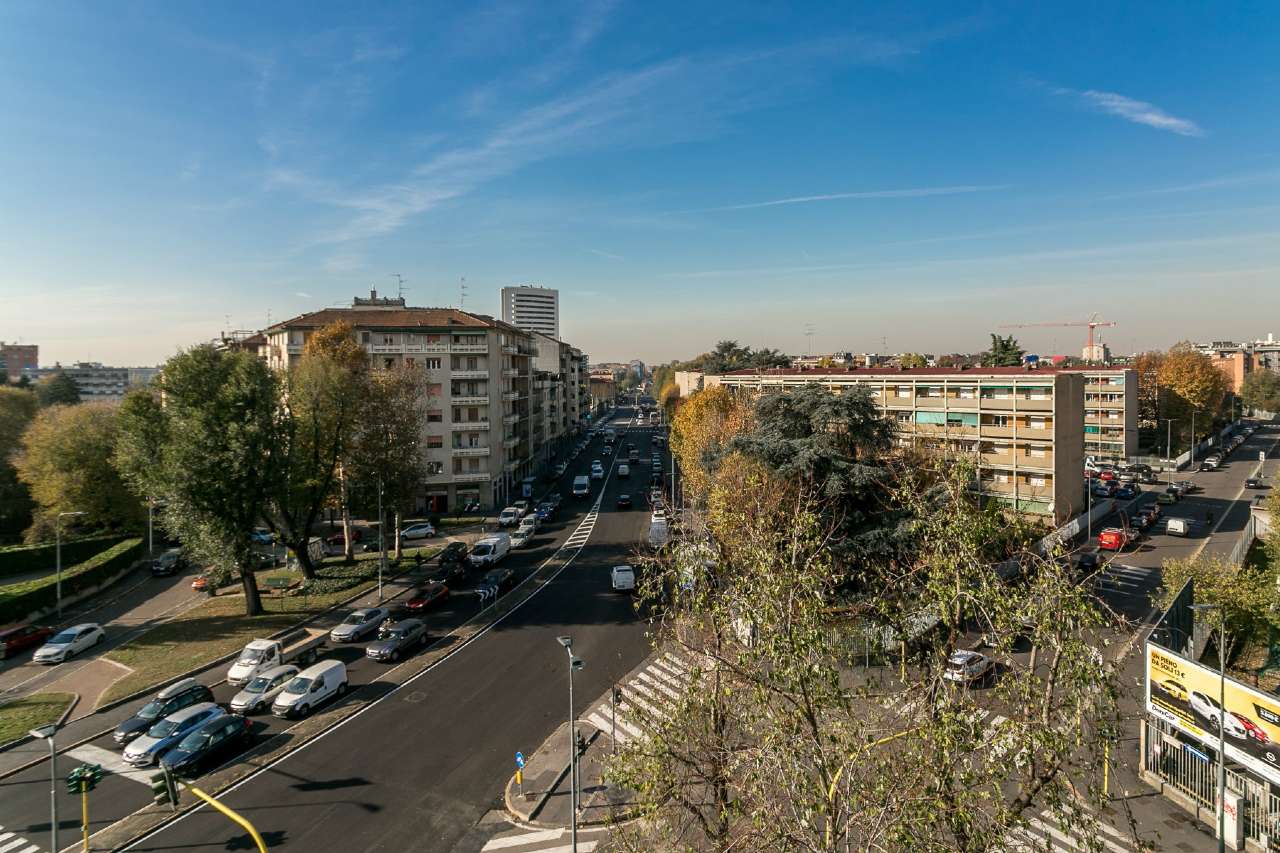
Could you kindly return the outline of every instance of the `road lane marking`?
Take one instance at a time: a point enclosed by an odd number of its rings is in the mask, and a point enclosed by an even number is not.
[[[482,851],[487,851],[501,849],[548,840],[559,840],[564,834],[564,829],[551,829],[532,832],[517,836],[492,839],[482,847]]]
[[[68,751],[66,755],[89,764],[96,764],[101,766],[103,770],[129,779],[144,785],[150,785],[150,777],[158,770],[137,768],[127,763],[117,754],[101,747],[90,744],[85,744]]]

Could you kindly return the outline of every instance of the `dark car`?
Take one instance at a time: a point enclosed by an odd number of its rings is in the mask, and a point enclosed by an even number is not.
[[[1244,484],[1246,488],[1255,489],[1259,489],[1263,488],[1262,478],[1257,477],[1250,477],[1246,479]]]
[[[172,749],[161,758],[161,764],[176,775],[187,777],[193,777],[208,769],[219,766],[231,756],[237,754],[247,746],[252,724],[247,717],[236,715],[223,715],[215,718],[197,728],[186,736]]]
[[[549,521],[553,519],[557,510],[557,505],[550,501],[544,501],[537,506],[535,514],[538,520],[543,521]]]
[[[194,678],[188,678],[177,682],[160,691],[155,698],[142,707],[132,716],[118,724],[114,731],[113,737],[116,744],[124,745],[146,732],[156,721],[196,704],[215,701],[212,691],[206,685],[196,682]]]
[[[1091,573],[1097,570],[1099,566],[1099,558],[1096,552],[1084,552],[1077,555],[1076,560],[1076,571],[1081,574]]]
[[[513,570],[506,568],[496,568],[486,573],[478,586],[487,587],[491,587],[496,589],[502,591],[512,586],[515,581],[515,574]]]
[[[1129,484],[1124,484],[1114,491],[1113,496],[1118,499],[1124,500],[1128,500],[1136,497],[1139,492],[1136,486]]]
[[[463,562],[450,562],[444,564],[437,570],[427,577],[429,581],[446,585],[459,585],[467,576],[467,564]]]
[[[41,645],[56,632],[47,626],[30,625],[8,627],[0,630],[0,659],[4,659],[25,649]]]
[[[445,584],[437,582],[431,582],[416,590],[412,596],[401,606],[404,611],[414,614],[424,612],[436,606],[449,598],[449,589]]]
[[[166,551],[151,561],[150,570],[152,575],[158,577],[175,575],[182,569],[185,563],[181,548],[173,548]]]
[[[443,565],[451,563],[462,563],[468,552],[467,545],[463,542],[455,541],[449,543],[441,552],[439,556],[439,563]]]
[[[385,626],[377,639],[366,648],[366,656],[371,660],[397,662],[402,655],[416,646],[425,644],[428,636],[425,623],[417,619],[405,619]]]
[[[628,494],[620,494],[616,501],[616,506],[620,509],[632,507],[632,497]]]

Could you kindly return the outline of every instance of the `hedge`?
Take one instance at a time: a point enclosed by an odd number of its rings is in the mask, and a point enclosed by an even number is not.
[[[78,564],[65,569],[62,575],[62,590],[64,599],[95,586],[139,560],[143,554],[143,539],[131,538],[119,542]],[[0,624],[16,621],[36,611],[53,607],[57,601],[56,577],[52,575],[43,578],[0,587]]]
[[[45,570],[53,572],[56,565],[56,543],[25,545],[0,548],[0,580],[18,575]],[[62,545],[62,559],[64,568],[84,562],[105,549],[123,541],[126,537],[119,535],[108,535],[64,541]]]

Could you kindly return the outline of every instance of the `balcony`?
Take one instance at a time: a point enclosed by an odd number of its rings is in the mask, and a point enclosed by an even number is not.
[[[502,445],[505,450],[510,450],[516,447],[520,443],[520,439],[518,437],[514,437],[503,440]]]
[[[469,483],[488,482],[491,478],[490,472],[471,472],[469,473],[456,473],[452,475],[452,482],[457,483]]]
[[[1028,399],[1019,397],[1014,400],[1015,408],[1019,411],[1053,411],[1053,399]]]
[[[500,350],[505,354],[514,355],[518,354],[519,351],[517,346],[508,344],[503,344]]]
[[[520,376],[520,372],[514,368],[505,368],[501,371],[501,375],[506,378],[516,378]]]
[[[487,342],[482,339],[479,343],[453,343],[449,345],[449,353],[480,354],[489,353]]]
[[[451,371],[451,378],[461,380],[487,380],[489,377],[488,369],[466,370],[455,369]]]
[[[506,391],[502,393],[502,401],[512,402],[520,399],[522,395],[516,391]]]
[[[302,354],[304,348],[302,344],[291,344],[293,343],[287,345],[287,353],[291,355],[298,355]]]
[[[491,448],[487,446],[478,446],[476,447],[455,447],[451,448],[451,455],[454,457],[486,457],[490,455]]]
[[[489,403],[489,398],[486,394],[479,396],[455,396],[451,398],[451,404],[461,406],[487,406]]]
[[[481,431],[490,429],[490,422],[487,420],[479,420],[477,421],[455,421],[450,424],[451,431]]]
[[[520,416],[516,414],[510,414],[503,416],[502,421],[504,426],[513,426],[520,420]]]

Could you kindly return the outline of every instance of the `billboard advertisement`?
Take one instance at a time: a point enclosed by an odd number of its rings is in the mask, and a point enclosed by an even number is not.
[[[1214,749],[1219,749],[1220,679],[1217,672],[1148,642],[1146,666],[1147,683],[1146,700],[1147,710]],[[1280,784],[1280,697],[1260,692],[1228,677],[1225,686],[1225,715],[1222,719],[1225,737],[1225,756],[1274,784]]]

